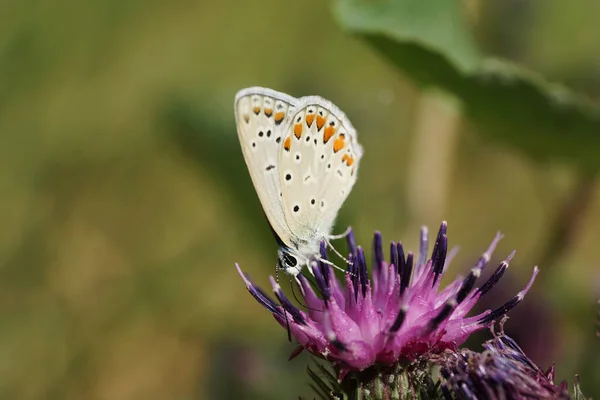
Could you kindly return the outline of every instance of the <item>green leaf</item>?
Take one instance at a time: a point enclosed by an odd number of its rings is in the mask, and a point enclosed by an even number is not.
[[[581,96],[560,85],[550,84],[540,75],[505,61],[482,56],[476,48],[463,20],[460,0],[446,0],[432,1],[412,0],[341,0],[335,3],[335,14],[340,24],[350,32],[359,35],[392,62],[404,75],[422,86],[440,88],[462,99],[465,114],[481,133],[496,141],[515,146],[537,159],[567,161],[586,169],[597,170],[600,166],[600,108]]]
[[[429,1],[415,0],[390,0],[386,1],[370,0],[345,0],[338,2],[337,13],[342,25],[362,34],[383,34],[398,42],[414,42],[424,48],[435,52],[445,50],[445,55],[452,64],[462,71],[471,71],[477,68],[482,59],[462,22],[460,3],[450,0]]]

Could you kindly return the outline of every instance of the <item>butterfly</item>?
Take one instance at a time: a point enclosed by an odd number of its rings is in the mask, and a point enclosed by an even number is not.
[[[314,259],[320,259],[320,243],[344,236],[331,234],[337,214],[357,179],[357,171],[363,151],[357,140],[357,133],[343,112],[329,101],[317,96],[295,98],[268,88],[250,87],[239,91],[235,97],[234,109],[238,135],[243,155],[256,191],[279,247],[277,267],[294,277]]]

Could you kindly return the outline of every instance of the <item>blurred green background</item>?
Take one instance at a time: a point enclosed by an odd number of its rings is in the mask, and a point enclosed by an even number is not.
[[[317,94],[334,101],[353,121],[365,150],[356,186],[342,210],[336,232],[352,224],[359,242],[368,248],[374,230],[415,250],[421,224],[434,230],[442,220],[448,220],[450,244],[462,246],[446,279],[469,268],[499,230],[506,234],[492,259],[497,263],[513,249],[518,251],[504,280],[484,305],[495,308],[522,289],[535,264],[542,269],[531,293],[513,313],[506,328],[543,369],[555,362],[560,381],[580,373],[584,394],[600,397],[600,346],[595,335],[595,306],[600,290],[600,192],[596,171],[581,170],[573,163],[534,160],[518,148],[491,141],[462,117],[460,102],[436,90],[421,88],[357,37],[345,33],[334,20],[329,3],[318,1],[139,1],[11,0],[0,3],[0,219],[4,228],[0,233],[0,399],[290,399],[311,394],[305,369],[311,359],[305,355],[286,361],[294,346],[270,315],[250,298],[233,266],[236,261],[264,288],[274,270],[276,246],[263,216],[239,149],[232,110],[236,90],[257,84],[299,96]],[[590,0],[477,1],[461,2],[464,23],[482,51],[515,61],[585,94],[594,102],[600,100],[600,3]],[[475,350],[488,333],[468,342]]]

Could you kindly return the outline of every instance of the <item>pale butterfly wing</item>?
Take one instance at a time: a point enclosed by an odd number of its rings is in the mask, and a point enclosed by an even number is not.
[[[279,156],[294,106],[298,100],[288,95],[270,89],[258,87],[251,87],[240,91],[236,94],[234,107],[238,134],[244,158],[251,176],[252,181],[266,216],[273,230],[283,242],[287,244],[291,243],[290,229],[287,225],[284,211],[282,207],[282,194],[280,182]]]
[[[357,178],[358,167],[363,151],[357,140],[357,134],[351,123],[341,111],[329,101],[317,96],[310,96],[299,99],[284,139],[279,159],[281,182],[283,197],[283,211],[288,227],[294,234],[298,247],[303,246],[314,249],[316,243],[329,236],[339,210],[350,192]]]

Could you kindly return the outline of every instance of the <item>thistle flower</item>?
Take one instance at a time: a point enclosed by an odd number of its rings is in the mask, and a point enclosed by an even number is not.
[[[544,372],[526,355],[513,339],[501,333],[485,343],[483,353],[478,353],[465,349],[454,352],[448,352],[441,356],[438,362],[441,366],[442,390],[447,398],[472,399],[484,398],[489,399],[570,399],[567,383],[563,382],[559,385],[555,385],[554,366]]]
[[[258,287],[236,266],[248,290],[257,301],[273,314],[278,323],[289,331],[300,346],[293,356],[303,350],[331,362],[340,382],[350,373],[359,373],[368,369],[394,368],[401,364],[444,352],[447,348],[455,351],[472,333],[490,326],[520,302],[530,288],[538,272],[537,266],[526,288],[499,308],[470,317],[466,316],[479,299],[491,290],[507,269],[514,252],[507,257],[484,284],[475,289],[477,280],[502,236],[498,234],[464,279],[460,278],[439,291],[441,278],[454,253],[448,254],[447,223],[442,222],[429,259],[427,228],[421,230],[419,255],[416,261],[412,252],[405,252],[401,243],[391,242],[389,262],[384,259],[382,236],[376,232],[373,243],[373,268],[369,279],[365,253],[361,247],[357,247],[351,231],[347,238],[349,253],[348,273],[343,278],[343,284],[336,278],[331,267],[322,261],[312,261],[311,266],[314,284],[304,275],[298,276],[302,299],[308,311],[303,311],[292,304],[273,277],[269,277],[278,304]],[[327,260],[326,245],[322,242],[321,258]]]

